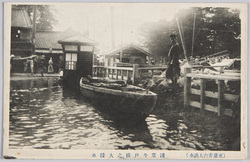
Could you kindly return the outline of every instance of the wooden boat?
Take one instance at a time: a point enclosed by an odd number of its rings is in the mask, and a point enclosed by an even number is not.
[[[102,108],[114,115],[121,117],[128,117],[128,116],[136,118],[146,118],[152,111],[156,103],[157,99],[157,94],[139,87],[125,84],[125,81],[120,81],[100,79],[87,79],[82,77],[80,80],[80,90],[83,96],[91,99],[98,103]]]

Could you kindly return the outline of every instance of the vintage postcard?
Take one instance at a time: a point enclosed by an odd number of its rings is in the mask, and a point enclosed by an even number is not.
[[[13,3],[9,2],[4,4],[4,141],[4,159],[11,159],[144,159],[161,159],[247,159],[247,33],[247,4],[241,3],[40,3]]]

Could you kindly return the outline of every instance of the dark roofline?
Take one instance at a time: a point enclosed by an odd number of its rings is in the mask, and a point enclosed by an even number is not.
[[[118,49],[115,49],[110,52],[106,52],[108,53],[103,55],[113,55],[122,50],[124,50],[128,48],[132,48],[131,47],[136,49],[137,50],[138,50],[143,53],[147,55],[147,56],[151,56],[152,54],[146,51],[140,47],[136,45],[135,46],[132,42],[131,44],[129,44],[125,46]]]
[[[74,36],[72,37],[61,40],[58,41],[59,44],[74,45],[74,44],[83,45],[97,45],[98,43],[92,39],[82,36],[80,36],[90,41],[93,41],[91,42],[82,42],[78,40],[70,41],[68,40],[73,38],[78,36]]]

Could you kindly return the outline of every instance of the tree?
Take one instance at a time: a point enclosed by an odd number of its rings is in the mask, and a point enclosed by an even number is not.
[[[55,9],[52,5],[37,5],[36,20],[36,26],[37,30],[53,30],[53,24],[54,26],[57,22],[57,21],[54,16],[53,11],[54,13]],[[28,13],[31,18],[31,22],[33,19],[32,20],[33,14],[33,5],[14,5],[11,7],[26,9]]]
[[[194,45],[194,56],[204,56],[224,50],[229,50],[232,54],[234,49],[239,49],[239,40],[235,39],[240,36],[240,26],[239,10],[232,10],[229,8],[217,8],[208,7],[204,8],[192,8],[185,10],[183,10],[176,15],[182,22],[184,29],[185,41],[187,44],[187,50],[189,54],[192,46],[192,42],[193,18],[195,13],[196,23]],[[240,54],[240,51],[237,52]]]
[[[165,20],[160,20],[160,21],[152,23],[145,23],[140,29],[141,35],[143,35],[144,39],[144,44],[146,48],[148,48],[153,55],[154,59],[158,62],[159,62],[163,63],[166,58],[166,55],[168,55],[168,52],[171,46],[171,42],[169,38],[169,36],[172,32],[173,31],[172,26],[175,24],[168,24],[174,22],[168,22]]]
[[[178,18],[179,23],[182,28],[184,41],[188,57],[191,56],[194,15],[195,15],[195,37],[193,46],[194,50],[193,56],[204,56],[208,55],[225,50],[228,50],[231,54],[235,56],[240,55],[240,36],[241,32],[240,30],[241,24],[239,16],[240,13],[239,10],[233,10],[229,8],[218,8],[206,7],[204,8],[197,7],[193,8],[185,9],[179,11],[173,19],[169,21],[162,20],[157,22],[144,24],[140,29],[141,33],[144,37],[145,46],[150,49],[152,54],[157,58],[166,57],[171,43],[169,40],[169,35],[172,33],[179,33],[176,18]],[[180,38],[179,36],[177,41],[181,44]]]

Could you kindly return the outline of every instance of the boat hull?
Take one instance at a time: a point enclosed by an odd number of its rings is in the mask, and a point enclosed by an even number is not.
[[[98,105],[102,110],[120,118],[128,118],[126,117],[135,118],[143,118],[145,119],[152,111],[156,103],[157,99],[157,95],[151,92],[147,94],[141,93],[127,92],[119,90],[111,90],[107,88],[99,87],[92,86],[87,84],[80,84],[80,90],[83,96],[90,99],[96,103],[98,104]]]

